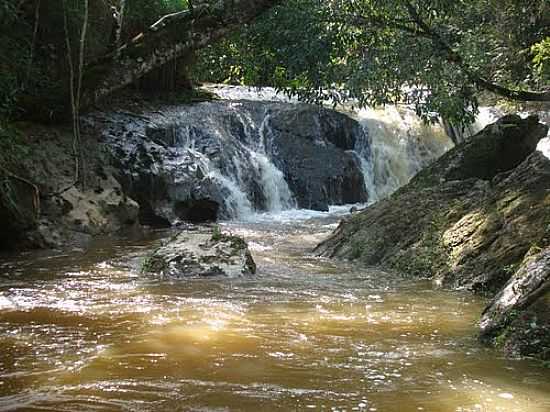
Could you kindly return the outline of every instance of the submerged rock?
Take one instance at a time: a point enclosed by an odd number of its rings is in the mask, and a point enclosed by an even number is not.
[[[366,265],[393,269],[406,276],[430,278],[439,286],[469,290],[492,297],[505,286],[533,245],[543,247],[549,244],[550,230],[550,160],[535,150],[538,141],[546,135],[547,128],[532,117],[523,120],[517,116],[507,116],[464,143],[454,148],[416,176],[406,185],[389,198],[381,201],[343,221],[333,234],[315,249],[319,255],[356,260]]]
[[[142,271],[148,273],[154,273],[177,278],[192,277],[217,276],[237,277],[245,275],[254,274],[257,268],[246,243],[242,238],[230,234],[222,233],[217,228],[197,227],[180,233],[171,239],[164,245],[155,250],[145,261],[142,267]]]

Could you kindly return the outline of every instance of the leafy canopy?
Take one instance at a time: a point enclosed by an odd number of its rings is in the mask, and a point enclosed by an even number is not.
[[[428,120],[436,113],[457,124],[471,121],[477,108],[480,92],[490,91],[515,100],[544,100],[540,93],[531,93],[526,90],[541,91],[550,84],[550,3],[545,0],[289,0],[251,26],[201,53],[197,70],[203,80],[257,86],[272,86],[311,102],[317,102],[329,98],[336,104],[351,98],[361,105],[377,105],[389,103],[406,102],[415,105],[418,113]]]

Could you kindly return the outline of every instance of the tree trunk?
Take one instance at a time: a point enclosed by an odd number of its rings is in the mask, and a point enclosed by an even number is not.
[[[89,104],[121,88],[133,83],[147,74],[179,58],[189,55],[193,52],[210,44],[251,21],[265,11],[282,2],[282,0],[220,0],[215,5],[195,7],[192,14],[177,13],[156,23],[146,32],[138,36],[115,52],[89,65],[85,73],[83,88],[83,104]]]

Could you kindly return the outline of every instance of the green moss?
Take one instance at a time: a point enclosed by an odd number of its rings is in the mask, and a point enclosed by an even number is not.
[[[354,241],[351,247],[350,256],[351,259],[356,260],[354,259],[359,259],[363,253],[364,247],[364,246],[363,242],[359,241]]]
[[[496,348],[502,349],[505,345],[508,338],[509,333],[509,329],[503,329],[500,334],[499,334],[494,338],[493,343]]]
[[[449,224],[448,220],[443,213],[441,213],[432,218],[429,224],[424,227],[420,240],[412,247],[405,249],[399,254],[390,259],[390,264],[392,268],[400,272],[408,277],[433,277],[441,267],[447,265],[448,258],[448,254],[442,242],[442,235]]]
[[[216,225],[213,228],[212,238],[211,236],[212,241],[218,242],[222,240],[224,235],[222,233],[220,226]]]
[[[140,270],[141,273],[158,273],[163,272],[167,268],[167,264],[165,260],[157,258],[153,256],[147,256],[142,260]]]
[[[3,168],[15,167],[19,165],[23,159],[29,155],[29,150],[28,145],[25,144],[22,134],[19,129],[12,124],[4,123],[3,125],[0,121],[0,166],[5,167]]]

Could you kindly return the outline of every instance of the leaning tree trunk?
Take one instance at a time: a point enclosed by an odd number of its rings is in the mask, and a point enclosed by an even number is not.
[[[157,22],[147,31],[109,55],[89,65],[85,73],[83,88],[83,104],[89,104],[121,88],[133,83],[147,74],[175,60],[190,54],[194,51],[204,47],[251,21],[265,11],[282,2],[282,0],[221,0],[212,5],[196,7],[192,11],[176,13],[165,17]]]

